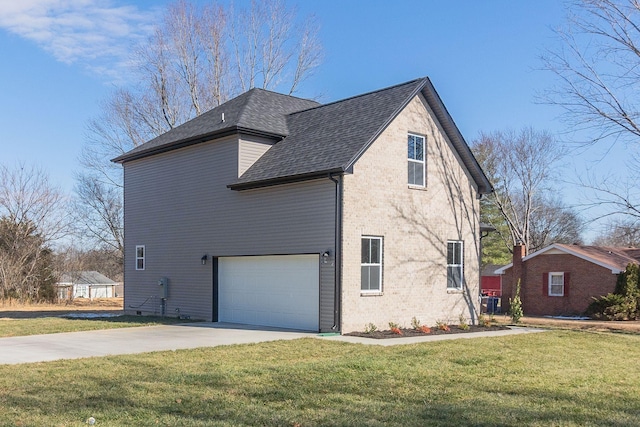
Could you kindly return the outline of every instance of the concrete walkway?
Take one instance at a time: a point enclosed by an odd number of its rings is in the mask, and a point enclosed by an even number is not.
[[[381,339],[373,339],[364,337],[348,336],[328,336],[323,338],[327,339],[347,342],[357,344],[361,344],[387,346],[428,342],[459,339],[468,339],[486,337],[495,337],[528,333],[534,333],[547,331],[544,329],[525,327],[510,327],[510,329],[481,332],[445,334],[439,335],[418,336],[397,338]]]
[[[500,336],[542,331],[541,329],[525,328],[487,332],[387,339],[374,339],[346,336],[322,336],[315,333],[260,327],[219,323],[193,323],[178,325],[169,325],[64,333],[16,337],[0,338],[0,364],[16,364],[112,355],[130,354],[226,345],[254,343],[310,337],[362,344],[387,345],[409,344],[447,339],[460,339],[480,337]]]

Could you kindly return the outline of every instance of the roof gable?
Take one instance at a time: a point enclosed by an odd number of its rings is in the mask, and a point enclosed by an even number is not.
[[[523,262],[541,255],[565,254],[572,255],[610,270],[613,274],[617,274],[625,270],[629,263],[640,263],[640,249],[632,248],[604,247],[599,246],[573,245],[560,244],[556,243],[524,257]],[[513,267],[513,262],[495,271],[496,274],[503,274],[508,269]]]

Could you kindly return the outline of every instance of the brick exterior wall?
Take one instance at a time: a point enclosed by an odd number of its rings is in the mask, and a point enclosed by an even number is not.
[[[608,269],[569,254],[543,254],[529,259],[523,262],[523,278],[521,284],[521,296],[524,314],[537,316],[546,315],[581,315],[594,298],[614,292],[617,276]],[[569,273],[568,286],[568,293],[565,288],[565,296],[548,296],[543,294],[543,275],[550,272],[562,272]],[[509,306],[508,298],[515,292],[515,281],[513,277],[513,268],[506,270],[503,276],[503,310],[507,310]]]
[[[440,127],[435,123],[426,102],[417,95],[354,165],[353,174],[344,176],[343,211],[342,332],[362,331],[368,323],[373,323],[380,329],[388,329],[391,321],[410,328],[412,318],[416,317],[422,324],[433,325],[438,321],[458,323],[460,315],[475,323],[479,301],[479,205],[476,186],[464,169]],[[361,236],[383,236],[383,279],[382,292],[373,296],[361,293]],[[409,132],[426,137],[426,188],[418,189],[409,187],[407,175],[407,138]],[[462,240],[464,244],[464,291],[447,291],[447,240]]]

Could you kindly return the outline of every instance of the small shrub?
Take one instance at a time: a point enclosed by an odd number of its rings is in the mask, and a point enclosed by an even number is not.
[[[373,333],[377,331],[377,329],[376,325],[372,323],[367,323],[369,324],[365,325],[365,333],[369,334]]]
[[[509,298],[510,306],[510,313],[513,323],[517,324],[524,315],[522,307],[522,304],[520,296],[521,286],[519,279],[516,286],[516,293],[513,299]]]
[[[420,330],[421,326],[421,322],[414,316],[411,321],[411,325],[414,330]]]
[[[420,326],[419,330],[423,333],[427,334],[431,334],[431,328],[425,325],[421,325],[423,326]]]
[[[395,334],[399,335],[403,335],[399,325],[398,324],[393,322],[389,322],[389,327],[391,331]]]
[[[625,296],[617,294],[611,294],[611,293],[594,300],[588,307],[586,311],[587,315],[595,319],[604,320],[630,320],[630,310],[632,305]]]
[[[466,330],[470,329],[470,327],[466,319],[463,314],[460,314],[458,328],[462,330]]]
[[[446,322],[442,321],[436,321],[436,326],[438,330],[445,331],[445,332],[450,331],[450,328]]]
[[[640,318],[640,271],[638,265],[634,264],[629,264],[623,272],[619,274],[614,292],[599,298],[594,298],[594,300],[587,309],[585,314],[595,319],[618,320],[634,320]]]
[[[483,314],[480,314],[478,318],[478,323],[483,327],[491,327],[491,326],[493,322],[493,316],[489,317]]]

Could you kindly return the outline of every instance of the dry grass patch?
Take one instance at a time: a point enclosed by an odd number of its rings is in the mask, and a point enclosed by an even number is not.
[[[45,317],[22,319],[5,318],[0,321],[0,338],[44,334],[111,329],[169,324],[184,323],[189,321],[166,317],[134,316],[127,315],[123,316],[85,319],[81,318]]]

